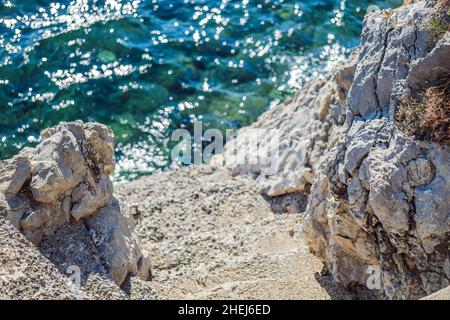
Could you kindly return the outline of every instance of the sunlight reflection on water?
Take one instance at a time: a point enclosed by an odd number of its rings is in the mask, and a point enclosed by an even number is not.
[[[339,63],[358,42],[361,20],[369,2],[336,0],[323,1],[311,0],[300,2],[296,0],[153,0],[149,1],[109,0],[78,0],[53,2],[41,7],[31,0],[0,1],[0,146],[0,158],[10,157],[24,147],[36,144],[39,140],[39,130],[59,122],[78,119],[101,122],[112,126],[117,138],[118,176],[129,179],[170,165],[166,146],[168,137],[175,128],[184,127],[192,131],[192,121],[202,119],[205,128],[238,128],[252,122],[267,108],[299,88],[312,77],[319,76]],[[401,0],[379,1],[381,7],[400,5]]]

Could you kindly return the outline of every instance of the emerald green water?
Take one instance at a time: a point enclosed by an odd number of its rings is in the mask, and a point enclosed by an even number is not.
[[[182,127],[192,130],[193,119],[202,120],[204,128],[239,128],[252,122],[267,108],[299,88],[312,76],[317,76],[345,57],[349,50],[358,45],[362,19],[369,5],[376,5],[382,8],[399,6],[402,0],[377,1],[261,0],[151,0],[147,1],[91,0],[64,1],[28,0],[0,0],[0,159],[9,158],[25,146],[37,144],[40,130],[63,121],[79,119],[104,123],[112,127],[117,139],[118,176],[129,179],[171,165],[166,148],[167,140],[173,130]]]

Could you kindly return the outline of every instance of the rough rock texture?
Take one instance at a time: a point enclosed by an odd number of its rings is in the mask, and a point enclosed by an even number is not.
[[[412,96],[441,80],[449,69],[449,32],[435,36],[428,23],[437,13],[433,1],[415,3],[398,9],[373,12],[365,20],[359,56],[324,80],[313,80],[291,100],[268,111],[252,127],[241,130],[238,136],[245,136],[253,129],[274,129],[280,134],[279,165],[269,174],[264,170],[265,158],[253,165],[245,165],[248,154],[269,154],[271,146],[262,140],[256,144],[226,145],[224,156],[214,157],[211,166],[190,167],[159,174],[119,186],[116,200],[108,175],[114,170],[113,139],[109,128],[97,124],[69,123],[44,131],[41,143],[34,149],[25,149],[17,156],[0,164],[0,298],[209,298],[298,299],[361,298],[364,286],[372,285],[367,295],[382,294],[392,299],[418,298],[450,285],[450,243],[449,147],[409,137],[399,129],[394,116],[401,97]],[[75,265],[81,268],[81,288],[74,287],[65,277],[69,268]],[[150,276],[147,250],[154,258],[152,287],[130,273],[146,279]],[[448,288],[428,297],[448,297]],[[356,297],[343,287],[358,289]],[[3,222],[5,216],[17,229]],[[225,164],[232,172],[217,167]],[[39,246],[32,247],[25,237]],[[254,180],[239,173],[252,174]],[[133,204],[124,207],[125,200]]]
[[[335,139],[339,128],[345,122],[345,98],[350,87],[356,64],[356,55],[352,55],[351,59],[326,79],[317,79],[309,82],[291,99],[282,104],[273,107],[261,116],[254,124],[239,131],[235,140],[227,144],[222,155],[213,157],[211,164],[215,166],[220,166],[224,165],[232,170],[233,174],[249,174],[255,177],[264,193],[272,197],[295,193],[307,194],[313,181],[314,174],[318,167],[321,157]],[[245,144],[245,139],[253,134],[256,129],[266,130],[269,134],[277,132],[280,143],[276,143],[278,158],[278,164],[267,174],[264,169],[268,167],[269,159],[273,159],[271,151],[272,144],[268,137],[262,136],[254,143]],[[248,156],[256,154],[262,157],[254,164],[249,164]],[[306,196],[302,206],[306,206]]]
[[[75,270],[66,267],[72,265],[78,265],[83,271],[86,265],[92,270],[93,266],[86,262],[89,252],[83,257],[85,262],[69,263],[65,261],[61,264],[56,264],[45,258],[41,251],[26,239],[16,228],[0,217],[0,300],[8,299],[35,299],[54,300],[68,299],[72,300],[89,299],[153,299],[157,298],[153,289],[149,286],[149,282],[145,282],[136,277],[129,278],[120,289],[111,279],[106,272],[102,273],[81,272],[80,287],[75,281],[78,277],[70,278]],[[78,237],[75,241],[70,238],[64,245],[75,247],[77,242],[84,241]],[[63,246],[58,248],[63,251]]]
[[[450,300],[450,287],[446,287],[446,288],[440,290],[430,295],[423,298],[421,299],[424,300]]]
[[[141,249],[140,240],[134,232],[134,220],[127,207],[121,206],[113,196],[113,187],[108,175],[114,171],[114,137],[110,128],[96,123],[77,122],[63,123],[55,127],[44,130],[41,135],[41,142],[34,148],[25,148],[16,156],[8,160],[0,162],[0,216],[5,217],[45,254],[51,260],[56,264],[63,274],[71,264],[78,265],[86,276],[94,271],[105,277],[110,277],[117,285],[121,285],[129,274],[137,274],[145,280],[149,278],[150,264],[147,252]]]
[[[0,299],[88,299],[89,297],[86,293],[80,290],[64,275],[59,272],[56,267],[43,257],[35,246],[30,243],[11,225],[0,218]]]
[[[236,139],[226,145],[223,155],[214,157],[210,163],[214,166],[226,165],[235,174],[249,174],[255,178],[263,192],[288,208],[307,209],[302,225],[304,237],[312,251],[324,262],[336,281],[348,286],[366,285],[374,270],[380,270],[380,284],[378,292],[393,299],[422,297],[448,285],[450,277],[449,269],[450,229],[449,147],[415,139],[401,132],[395,120],[395,111],[402,97],[414,97],[429,87],[435,85],[450,73],[450,33],[437,34],[431,25],[437,19],[448,25],[448,1],[420,1],[394,10],[377,11],[366,16],[358,54],[326,80],[314,80],[305,86],[293,99],[273,108],[261,116],[255,124],[239,131]],[[268,173],[265,166],[273,157],[271,140],[267,139],[245,141],[245,136],[251,136],[254,129],[265,129],[280,136],[277,171]],[[251,154],[263,155],[255,164],[248,161]]]
[[[315,175],[303,224],[304,236],[313,252],[322,259],[332,274],[335,280],[345,285],[366,285],[372,270],[380,270],[380,290],[388,297],[394,299],[418,298],[448,286],[450,278],[450,202],[449,173],[450,151],[448,145],[439,145],[409,137],[399,130],[394,116],[400,97],[413,95],[433,84],[450,71],[449,31],[436,42],[427,27],[429,19],[437,15],[433,2],[418,2],[395,10],[377,11],[366,16],[357,68],[347,102],[348,108],[346,124]]]

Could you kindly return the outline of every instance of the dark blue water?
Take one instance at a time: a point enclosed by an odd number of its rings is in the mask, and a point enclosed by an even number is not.
[[[401,0],[376,1],[298,0],[149,0],[145,1],[93,0],[60,1],[34,0],[0,0],[0,159],[16,154],[22,147],[36,144],[40,130],[60,122],[78,119],[101,122],[110,125],[116,134],[119,176],[130,178],[170,165],[166,148],[167,138],[174,129],[184,127],[191,130],[194,119],[202,120],[204,128],[238,128],[252,122],[272,104],[291,94],[312,76],[317,75],[330,68],[358,44],[362,19],[369,5],[377,5],[382,8],[399,6]]]

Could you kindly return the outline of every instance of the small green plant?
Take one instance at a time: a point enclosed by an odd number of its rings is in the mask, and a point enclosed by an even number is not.
[[[435,15],[431,17],[426,26],[426,28],[430,31],[434,38],[438,38],[443,34],[449,29],[449,27],[446,22],[440,20],[438,16]]]

